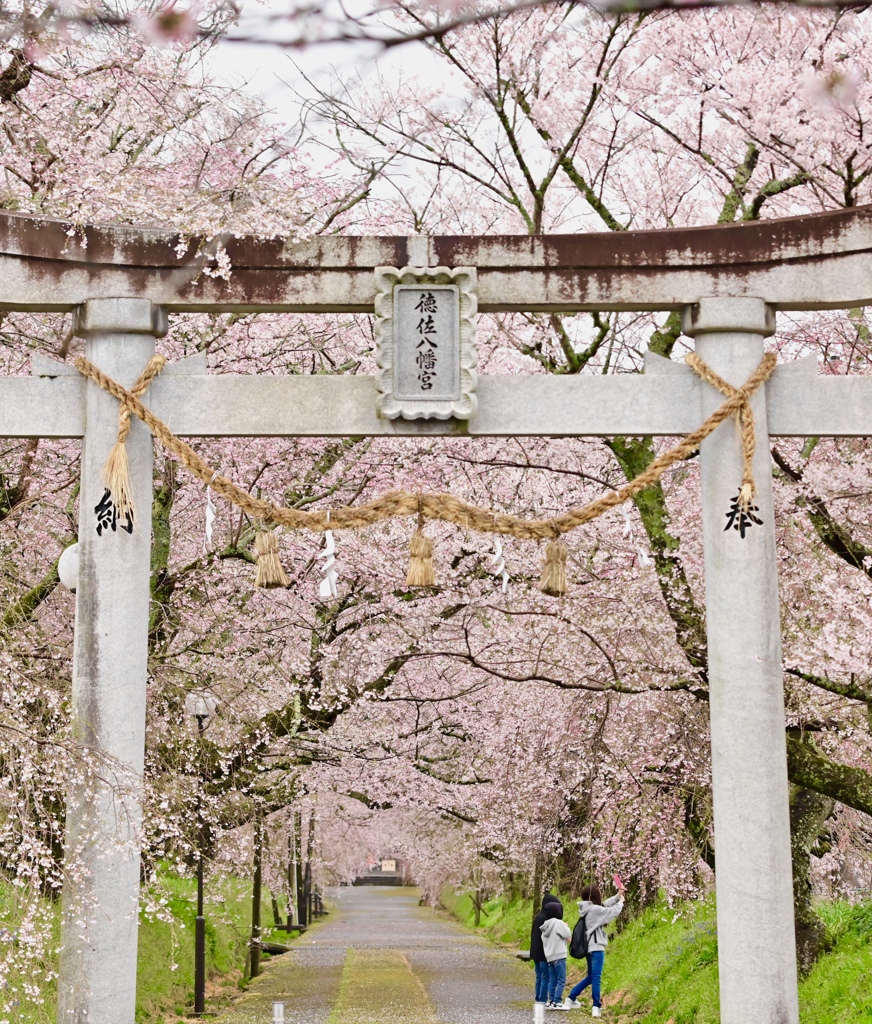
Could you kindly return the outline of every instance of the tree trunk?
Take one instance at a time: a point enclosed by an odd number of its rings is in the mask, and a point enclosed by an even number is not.
[[[532,905],[532,917],[535,918],[541,907],[542,895],[542,880],[541,857],[537,854],[534,865],[533,880]]]
[[[684,823],[687,830],[696,845],[700,857],[713,872],[715,871],[715,852],[711,840],[710,830],[712,813],[710,791],[696,786],[687,788],[683,791],[684,813]]]
[[[297,885],[296,872],[297,858],[295,837],[296,833],[295,824],[295,812],[290,811],[289,820],[287,879],[287,905],[288,909],[287,926],[289,931],[294,921],[294,916],[297,912]]]
[[[482,874],[480,861],[474,869],[474,875],[475,889],[473,897],[474,909],[474,927],[479,928],[481,921],[481,911],[482,893],[481,876]]]
[[[788,773],[790,781],[802,787],[811,789],[823,795],[834,799],[872,816],[872,774],[862,768],[835,762],[815,747],[808,738],[800,739],[790,730],[787,737]]]
[[[810,878],[811,851],[824,825],[834,810],[834,800],[810,789],[791,785],[790,810],[796,944],[797,948],[797,963],[800,974],[807,974],[823,951],[826,943],[826,927],[812,907],[812,892]]]
[[[254,872],[252,906],[252,920],[249,963],[250,967],[250,978],[256,978],[260,972],[261,946],[261,910],[262,876],[263,834],[263,819],[259,812],[255,822],[254,837]]]
[[[307,902],[304,883],[302,833],[302,812],[295,812],[295,859],[297,906],[297,923],[304,928],[308,925]]]

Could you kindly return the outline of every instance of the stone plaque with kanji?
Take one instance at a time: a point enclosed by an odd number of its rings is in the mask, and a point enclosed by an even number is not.
[[[477,303],[474,292],[475,272],[474,268],[402,268],[377,268],[376,326],[379,398],[379,413],[386,418],[468,419],[475,412],[476,361],[474,315]]]
[[[426,400],[456,401],[460,399],[459,302],[458,288],[453,285],[397,285],[394,290],[395,325],[394,335],[393,386],[395,397],[400,400]]]

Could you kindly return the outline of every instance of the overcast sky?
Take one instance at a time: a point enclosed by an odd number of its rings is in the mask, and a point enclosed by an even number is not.
[[[244,0],[242,20],[233,34],[272,40],[273,44],[222,43],[213,51],[212,64],[217,77],[235,84],[247,81],[249,90],[260,94],[283,121],[294,121],[294,103],[288,85],[303,89],[304,85],[295,65],[311,78],[328,78],[334,68],[341,75],[354,69],[364,73],[378,66],[382,74],[392,70],[399,74],[414,67],[415,74],[420,75],[428,65],[435,67],[435,59],[420,43],[411,43],[385,50],[381,47],[362,43],[314,44],[303,47],[281,47],[280,42],[294,37],[296,31],[271,19],[293,10],[296,5],[292,0],[268,0],[264,3]],[[360,11],[368,9],[369,4],[359,3]],[[336,16],[339,17],[339,5],[335,3]]]

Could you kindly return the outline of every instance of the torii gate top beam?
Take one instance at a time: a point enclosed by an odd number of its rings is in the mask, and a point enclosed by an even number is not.
[[[121,226],[87,227],[80,237],[64,222],[11,213],[0,213],[0,310],[68,311],[90,299],[122,295],[146,297],[173,312],[369,312],[375,296],[373,271],[376,266],[477,266],[480,311],[673,310],[695,303],[702,296],[763,296],[776,310],[848,308],[872,303],[872,205],[851,210],[749,224],[624,233],[479,237],[447,236],[379,237],[325,236],[301,242],[229,237],[222,241],[234,267],[229,281],[207,277],[195,242],[188,247],[188,256],[178,257],[179,236],[170,232]]]

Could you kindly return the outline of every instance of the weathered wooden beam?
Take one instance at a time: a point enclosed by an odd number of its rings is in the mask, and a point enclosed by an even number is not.
[[[155,381],[144,400],[180,436],[487,436],[680,435],[696,429],[701,424],[703,385],[689,369],[673,364],[678,371],[662,375],[479,377],[479,412],[468,424],[456,421],[404,421],[379,419],[376,414],[376,384],[372,377],[336,376],[166,375]],[[774,436],[872,436],[872,377],[807,377],[790,364],[777,368],[766,388],[770,434]],[[0,437],[79,437],[84,433],[84,381],[71,375],[52,379],[20,377],[0,379]]]

